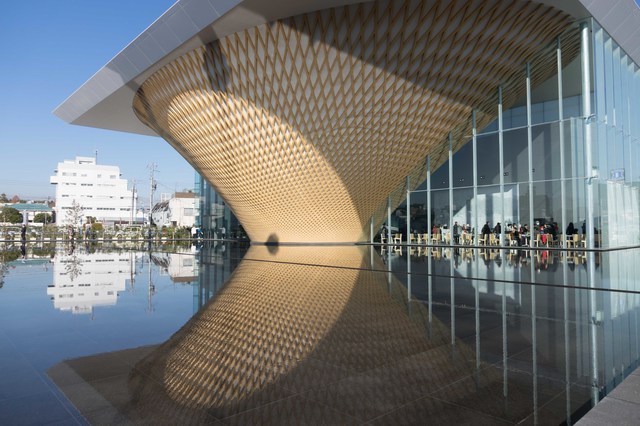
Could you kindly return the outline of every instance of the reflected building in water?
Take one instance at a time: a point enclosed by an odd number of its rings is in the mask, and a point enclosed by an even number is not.
[[[118,293],[126,290],[128,284],[132,286],[136,273],[136,262],[142,254],[131,252],[101,252],[89,253],[76,251],[70,254],[57,253],[53,260],[53,283],[47,287],[47,294],[53,302],[55,308],[64,311],[69,311],[75,314],[92,314],[95,307],[110,306],[117,304]]]
[[[435,423],[522,421],[544,424],[573,423],[638,364],[640,356],[638,345],[640,294],[628,279],[622,289],[610,279],[620,261],[614,254],[599,257],[597,269],[601,278],[595,286],[589,285],[585,266],[564,267],[569,260],[550,251],[546,260],[519,253],[517,262],[504,252],[489,254],[476,251],[457,263],[456,254],[397,256],[392,263],[368,247],[276,247],[252,246],[242,258],[244,248],[235,246],[223,252],[205,246],[199,253],[199,285],[194,290],[194,304],[200,308],[193,318],[166,342],[147,351],[121,385],[120,398],[112,399],[113,392],[95,381],[91,385],[113,404],[118,413],[133,421],[160,419],[199,423],[216,420],[252,423],[295,421],[330,424],[370,421],[375,418],[391,423],[421,423],[426,417]],[[564,286],[553,282],[558,273],[566,277]],[[556,263],[558,269],[540,267],[539,262]],[[83,359],[68,364],[81,372]]]
[[[185,283],[189,284],[198,280],[198,275],[196,257],[196,252],[190,252],[186,253],[171,253],[165,252],[153,253],[151,258],[153,263],[160,268],[160,275],[168,275],[170,279],[173,283]]]

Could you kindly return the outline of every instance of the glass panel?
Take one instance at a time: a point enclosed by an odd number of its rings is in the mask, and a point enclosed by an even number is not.
[[[584,156],[583,121],[579,119],[571,119],[560,122],[564,133],[564,139],[565,153],[564,157],[565,163],[565,178],[578,177],[584,176]]]
[[[528,153],[527,128],[506,131],[503,133],[504,161],[504,183],[524,182],[528,181]]]
[[[566,199],[565,201],[566,217],[567,222],[563,231],[566,232],[566,228],[571,222],[574,228],[580,233],[582,232],[582,225],[586,219],[586,201],[584,179],[569,179],[564,182]]]
[[[594,230],[596,235],[596,239],[595,243],[596,247],[610,247],[607,243],[609,231],[609,223],[610,219],[609,215],[611,212],[608,206],[609,201],[607,191],[607,182],[602,180],[596,180],[597,184],[594,184],[594,197],[595,203],[593,207],[594,213]],[[585,228],[586,233],[591,231]]]
[[[596,22],[594,25],[594,36],[593,47],[594,65],[595,97],[595,108],[594,108],[598,122],[606,122],[606,93],[605,86],[604,63],[604,31]]]
[[[493,229],[498,222],[503,223],[501,215],[502,205],[502,198],[500,192],[500,188],[497,184],[492,186],[487,186],[478,188],[478,198],[477,202],[478,214],[478,222],[481,229],[485,222],[489,222],[489,226]]]
[[[518,73],[514,79],[503,86],[503,130],[514,128],[527,126],[526,95],[526,72],[523,65],[522,71]]]
[[[613,40],[605,32],[604,37],[604,65],[605,87],[605,100],[606,104],[605,108],[606,114],[604,118],[606,123],[612,126],[615,121],[614,104],[614,93],[613,70]]]
[[[557,66],[557,49],[554,47],[549,47],[544,53],[535,59],[531,66],[532,84],[532,91],[531,95],[532,111],[531,116],[532,120],[532,124],[536,124],[558,120],[558,89]]]
[[[606,143],[608,155],[608,168],[604,170],[601,170],[601,178],[607,179],[623,167],[623,148],[620,134],[615,127],[607,126],[606,129]]]
[[[620,48],[614,41],[612,44],[613,51],[612,52],[612,63],[613,67],[612,69],[613,73],[612,77],[614,101],[614,110],[613,125],[620,129],[622,128],[623,120],[622,89]]]
[[[521,209],[520,204],[522,200],[522,197],[520,193],[520,185],[516,184],[506,184],[504,187],[504,222],[508,224],[513,223],[518,224],[522,224],[521,215]],[[524,218],[529,214],[526,211]],[[528,199],[527,204],[528,206]]]
[[[478,130],[478,134],[482,134],[494,132],[498,130],[498,120],[496,119],[489,124],[483,128]],[[497,106],[496,109],[496,113],[493,115],[497,115]]]
[[[528,183],[521,183],[513,186],[516,192],[515,197],[517,201],[517,217],[514,218],[514,220],[517,224],[526,225],[527,228],[530,228],[532,221],[530,217],[529,204],[530,206],[529,193],[529,189],[530,187]]]
[[[630,157],[632,158],[631,170],[632,180],[632,184],[637,186],[640,181],[640,140],[633,140],[631,143],[631,153]]]
[[[465,188],[463,189],[457,189],[453,191],[453,204],[454,222],[457,222],[459,226],[468,225],[472,227],[475,219],[475,203],[473,199],[473,188]]]
[[[477,137],[477,154],[478,158],[477,173],[478,173],[477,180],[479,186],[495,184],[499,184],[499,172],[500,168],[499,163],[499,140],[497,132],[492,134],[482,135]]]
[[[415,192],[411,194],[411,229],[416,232],[421,233],[427,233],[427,192]]]
[[[534,221],[537,231],[541,231],[553,235],[554,239],[558,237],[560,232],[558,226],[558,222],[561,217],[561,194],[560,181],[549,181],[545,182],[537,182],[533,184],[534,196]]]
[[[622,142],[624,151],[623,160],[623,181],[627,183],[627,184],[631,184],[631,174],[632,168],[631,164],[632,156],[630,140],[630,136],[621,135]]]
[[[431,206],[433,211],[433,215],[432,224],[436,225],[437,227],[441,227],[449,224],[449,194],[448,190],[436,190],[431,192]]]
[[[472,141],[469,141],[459,149],[453,156],[453,187],[464,187],[473,186],[473,146]]]
[[[527,126],[526,105],[520,105],[509,109],[504,112],[503,119],[503,129],[507,129],[523,127]]]
[[[444,163],[433,172],[431,178],[431,188],[436,189],[449,188],[449,165],[447,160],[445,160]]]
[[[562,78],[563,100],[563,118],[579,117],[582,116],[582,105],[581,94],[582,90],[581,79],[581,58],[579,46],[580,46],[580,36],[579,29],[576,27],[562,36],[561,44],[562,46]]]
[[[554,179],[561,179],[560,166],[560,151],[559,126],[557,122],[553,123],[543,124],[532,127],[533,173],[533,180],[536,181]]]

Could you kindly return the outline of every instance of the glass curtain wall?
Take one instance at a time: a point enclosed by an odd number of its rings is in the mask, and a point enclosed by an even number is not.
[[[594,66],[594,86],[595,90],[593,115],[589,121],[594,137],[594,150],[593,173],[595,184],[595,225],[600,234],[595,234],[603,247],[616,247],[640,244],[639,190],[640,142],[640,71],[638,66],[598,24],[594,21],[592,35]]]
[[[493,231],[500,222],[501,233],[496,233],[494,243],[511,244],[509,229],[525,227],[531,229],[530,238],[522,244],[538,245],[548,239],[554,245],[588,247],[588,215],[594,229],[593,248],[610,248],[640,244],[640,184],[640,72],[638,66],[597,23],[589,21],[572,25],[554,44],[543,49],[523,67],[522,71],[497,87],[495,97],[475,109],[464,130],[442,142],[451,144],[453,154],[450,160],[428,171],[430,179],[411,192],[412,211],[421,212],[410,220],[412,232],[426,232],[434,226],[450,228],[456,222],[471,229],[476,242],[485,222]],[[593,188],[593,206],[587,206],[587,188]],[[592,29],[586,43],[581,40],[582,29]],[[585,114],[584,90],[589,93],[587,102],[591,114]],[[567,228],[575,230],[575,236],[566,236]],[[587,154],[587,146],[591,146],[591,159]]]
[[[195,177],[195,190],[199,205],[199,212],[196,218],[196,225],[201,231],[204,238],[222,238],[222,228],[224,228],[226,238],[245,239],[246,235],[241,225],[224,201],[204,178],[196,172]]]

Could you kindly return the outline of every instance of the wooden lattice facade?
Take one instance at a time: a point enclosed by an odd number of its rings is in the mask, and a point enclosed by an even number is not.
[[[395,188],[430,154],[434,158],[445,158],[447,134],[467,123],[471,111],[495,96],[497,86],[518,72],[540,50],[554,42],[572,20],[568,15],[542,4],[523,0],[392,1],[381,0],[312,12],[243,30],[191,51],[156,72],[140,87],[133,103],[137,116],[178,150],[208,180],[231,207],[253,241],[306,242],[353,242],[367,240],[372,216]],[[494,119],[489,113],[483,120]]]

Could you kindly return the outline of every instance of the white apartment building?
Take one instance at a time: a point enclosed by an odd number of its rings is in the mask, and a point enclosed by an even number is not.
[[[82,208],[82,222],[86,222],[86,217],[91,216],[103,223],[110,224],[118,222],[127,222],[132,220],[132,212],[136,211],[137,194],[128,189],[128,180],[120,178],[120,170],[118,166],[98,165],[94,157],[76,157],[75,160],[66,160],[58,165],[54,175],[50,179],[50,183],[56,185],[56,212],[58,224],[70,224],[72,205],[74,201]]]
[[[190,227],[194,225],[197,212],[196,200],[194,192],[177,192],[171,196],[168,194],[162,194],[161,201],[154,206],[152,212],[152,218],[157,227],[167,226]]]

